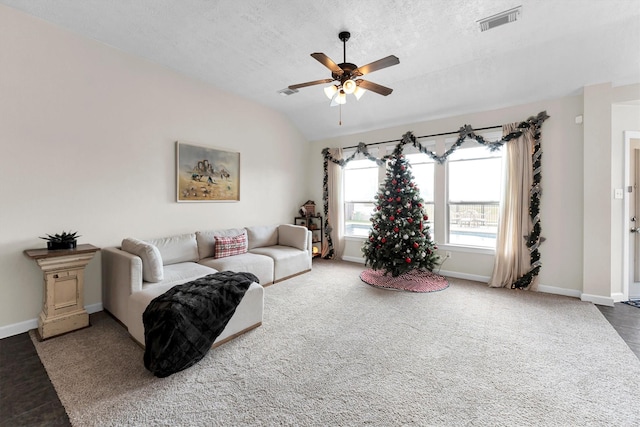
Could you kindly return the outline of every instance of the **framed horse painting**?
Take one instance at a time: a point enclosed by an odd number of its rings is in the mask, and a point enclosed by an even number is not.
[[[177,202],[235,202],[240,200],[240,153],[216,148],[200,146],[178,141],[176,145],[176,178]]]

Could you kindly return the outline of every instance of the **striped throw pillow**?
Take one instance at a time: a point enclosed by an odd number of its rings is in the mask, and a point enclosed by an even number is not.
[[[215,236],[214,258],[221,258],[236,255],[242,254],[247,252],[247,245],[246,236],[244,233],[239,235],[231,237]]]

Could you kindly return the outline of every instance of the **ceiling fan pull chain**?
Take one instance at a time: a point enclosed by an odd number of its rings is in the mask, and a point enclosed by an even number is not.
[[[341,108],[342,104],[339,104],[339,126],[343,125],[342,124],[341,115]]]

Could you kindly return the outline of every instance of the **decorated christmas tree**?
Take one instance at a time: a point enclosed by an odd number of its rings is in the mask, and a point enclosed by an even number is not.
[[[412,168],[398,147],[388,162],[385,182],[381,184],[377,194],[375,210],[371,217],[372,227],[369,236],[362,249],[365,256],[366,265],[370,266],[373,270],[384,270],[385,275],[390,273],[394,278],[415,269],[425,269],[431,272],[439,263],[439,257],[436,253],[437,247],[431,238],[427,222],[428,218],[423,208],[423,201],[410,169]]]

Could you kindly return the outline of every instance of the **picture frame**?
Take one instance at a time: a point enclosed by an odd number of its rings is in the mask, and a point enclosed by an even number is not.
[[[240,153],[223,149],[196,145],[181,141],[176,141],[176,202],[236,202],[240,200]]]
[[[294,225],[306,226],[306,218],[302,217],[296,217],[294,220]]]

